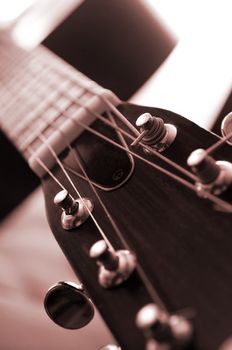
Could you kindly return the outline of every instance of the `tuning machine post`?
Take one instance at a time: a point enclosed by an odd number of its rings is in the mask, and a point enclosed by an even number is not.
[[[232,112],[231,112],[225,116],[222,121],[221,126],[221,130],[222,136],[228,138],[226,142],[231,146],[232,144]]]
[[[203,149],[195,149],[190,155],[187,161],[188,165],[196,175],[198,179],[195,184],[196,186],[197,192],[200,196],[204,197],[204,191],[210,192],[216,195],[219,195],[223,192],[227,190],[232,183],[232,164],[226,161],[216,161]]]
[[[158,152],[162,152],[166,149],[173,143],[175,139],[177,134],[177,130],[175,126],[171,124],[166,124],[161,118],[153,116],[149,113],[144,113],[138,117],[136,121],[136,125],[140,131],[140,135],[132,142],[131,146],[136,146],[141,140],[144,145],[149,146]],[[149,149],[144,147],[144,151],[147,153],[150,153]]]
[[[99,350],[121,350],[121,347],[118,346],[114,344],[110,344],[106,345],[100,348]]]
[[[58,325],[64,328],[69,329],[78,329],[83,327],[87,325],[92,319],[94,315],[94,307],[92,302],[83,288],[82,284],[78,284],[71,282],[66,282],[62,281],[52,286],[48,291],[45,297],[44,301],[44,305],[46,312],[51,319]]]
[[[136,324],[139,329],[141,329],[144,335],[147,342],[146,345],[146,350],[181,350],[185,349],[191,343],[193,336],[193,329],[192,325],[186,318],[181,315],[169,315],[164,311],[160,309],[157,305],[151,303],[145,306],[137,312],[136,320]]]
[[[110,248],[104,240],[100,240],[95,243],[91,248],[89,253],[91,258],[97,261],[98,266],[99,264],[98,278],[99,284],[104,288],[111,288],[121,284],[130,277],[136,266],[136,256],[131,252],[127,250],[122,250],[114,251]]]
[[[79,199],[75,199],[69,194],[67,190],[63,190],[58,192],[54,198],[54,203],[62,208],[61,223],[62,227],[66,230],[70,230],[79,226],[85,222],[89,218],[90,214],[93,210],[94,205],[91,199],[84,197]]]

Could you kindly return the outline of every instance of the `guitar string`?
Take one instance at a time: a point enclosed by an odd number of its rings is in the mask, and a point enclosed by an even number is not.
[[[30,146],[29,145],[28,150],[30,153],[39,164],[52,178],[63,190],[67,190],[66,189],[58,179],[52,172],[38,156],[36,156],[36,154],[32,147]]]
[[[49,149],[53,155],[56,159],[56,160],[61,167],[66,176],[69,180],[69,182],[70,182],[72,186],[75,190],[80,198],[81,198],[81,197],[78,191],[75,186],[72,182],[70,178],[66,172],[65,171],[63,167],[62,168],[62,163],[59,163],[59,160],[56,154],[54,152],[53,154],[53,149],[49,147],[50,145],[48,144],[46,145],[50,148]],[[43,142],[47,143],[47,141],[42,135],[41,138],[43,141]]]
[[[75,150],[72,146],[67,139],[67,136],[59,126],[51,125],[54,129],[58,130],[63,137],[67,146],[74,156],[75,160],[77,164],[81,169],[88,183],[100,204],[105,214],[113,228],[117,236],[123,245],[126,250],[132,251],[132,250],[121,232],[112,216],[106,207],[98,192],[95,188],[92,182],[86,172]],[[158,293],[150,281],[142,267],[140,263],[137,260],[136,268],[140,277],[144,284],[152,300],[159,305],[162,309],[168,313],[167,309],[164,302],[161,299]],[[109,239],[105,239],[106,235],[103,237],[107,243],[109,247],[115,251],[112,244],[110,243]],[[44,137],[42,137],[43,141],[44,143]],[[52,152],[53,156],[55,152]],[[57,154],[55,158],[58,158]],[[65,174],[66,178],[68,176]]]
[[[96,190],[93,185],[90,179],[84,169],[75,151],[68,141],[67,143],[67,138],[64,132],[58,126],[52,126],[57,130],[65,137],[65,140],[68,147],[73,153],[75,157],[77,163],[80,167],[84,174],[89,184],[106,215],[119,239],[120,239],[125,248],[132,251],[128,243],[124,238],[115,221],[107,209],[104,203]],[[153,301],[157,304],[165,311],[168,313],[168,311],[164,303],[161,299],[158,293],[153,286],[146,274],[139,262],[137,260],[136,268],[139,275],[148,293]],[[58,164],[62,170],[64,174],[72,186],[75,190],[81,200],[82,198],[65,169],[63,165],[56,154],[54,150],[46,141],[45,137],[41,134],[41,141],[46,144],[52,154],[55,158]],[[59,181],[56,177],[48,168],[40,158],[36,156],[34,150],[30,146],[30,153],[35,155],[34,157],[39,163],[60,186],[65,189],[63,185]],[[115,251],[112,244],[107,237],[100,232],[103,238],[110,248]],[[95,226],[96,224],[96,220],[94,220]]]
[[[231,132],[226,136],[224,136],[217,141],[212,145],[205,150],[208,155],[212,153],[225,144],[232,136],[232,132]]]
[[[76,154],[74,149],[75,158],[78,164],[88,181],[90,186],[94,192],[98,200],[110,221],[117,235],[123,243],[125,247],[129,248],[128,244],[127,243],[124,238],[123,238],[121,233],[109,212],[108,211],[98,194],[85,171],[83,168],[81,163]],[[140,264],[138,264],[137,270],[143,282],[154,302],[159,303],[160,306],[164,309],[166,309],[164,304],[160,298],[158,294],[151,283],[150,282]],[[46,140],[44,136],[41,137],[44,142],[46,142]],[[68,144],[70,149],[73,150],[73,149],[68,142]],[[54,153],[52,152],[52,153],[54,157]],[[67,173],[64,174],[67,176]],[[60,127],[59,130],[61,132]],[[52,127],[54,127],[53,124]],[[64,168],[61,169],[64,170]]]
[[[186,187],[187,187],[195,192],[196,192],[196,187],[192,184],[165,169],[152,162],[132,151],[126,148],[112,140],[83,123],[74,119],[71,117],[66,115],[69,119],[82,127],[87,130],[101,138],[119,148],[120,148],[148,164],[157,170],[158,170],[163,173],[172,178]],[[232,206],[228,203],[208,192],[202,190],[202,192],[206,198],[210,199],[213,202],[222,207],[226,210],[230,212],[232,211]]]
[[[196,192],[196,187],[191,184],[177,176],[160,167],[154,163],[153,163],[155,168],[165,173],[183,184]],[[208,193],[204,193],[205,196],[209,199],[217,202],[218,205],[222,205],[222,201],[218,197],[214,197],[213,195]],[[143,160],[147,163],[151,165],[152,162],[151,162],[140,156],[139,156],[141,160]],[[97,135],[102,138],[103,138],[110,143],[110,139],[107,138],[100,134]],[[131,154],[138,157],[136,153],[124,148],[127,152],[131,152]],[[126,118],[119,112],[120,118],[123,122]],[[165,157],[156,152],[159,156],[161,156],[164,161],[167,161],[168,158]],[[82,127],[87,128],[87,126],[79,122],[79,123]],[[130,127],[135,129],[133,125],[129,122]],[[123,133],[125,131],[120,129],[117,130]],[[172,166],[173,164],[175,167],[176,162],[172,162]],[[101,95],[97,95],[101,98],[103,98],[103,96]],[[231,211],[228,207],[224,209]],[[111,107],[112,107],[112,103],[108,103]],[[126,135],[133,138],[130,134]],[[81,107],[85,108],[89,110],[89,109],[84,106]],[[68,116],[69,119],[73,120],[72,118]],[[113,129],[114,128],[116,126],[112,125]],[[90,111],[91,113],[95,114],[94,112]],[[82,89],[86,91],[86,88]],[[100,117],[97,114],[96,117]],[[224,203],[223,207],[224,205],[225,207],[225,201]],[[118,111],[116,108],[114,109]],[[127,120],[127,124],[128,126],[128,122]],[[153,152],[155,151],[151,149]],[[181,168],[183,167],[178,166]],[[105,102],[105,97],[104,100]],[[150,151],[150,146],[149,149]]]
[[[158,165],[153,162],[150,161],[136,153],[128,149],[114,141],[85,124],[70,117],[67,118],[69,118],[86,130],[94,134],[102,139],[123,150],[154,168],[162,173],[163,173],[171,178],[176,181],[180,183],[191,190],[192,190],[196,193],[197,191],[195,185],[182,178],[177,175],[172,173]],[[208,199],[209,199],[213,202],[219,206],[223,207],[226,211],[232,212],[232,205],[231,205],[218,197],[217,197],[210,193],[203,190],[202,189],[202,194]]]
[[[101,120],[106,124],[120,132],[129,138],[134,142],[140,134],[133,124],[128,120],[126,118],[108,99],[104,96],[104,94],[95,89],[96,82],[90,81],[84,84],[79,80],[78,82],[74,81],[79,87],[88,92],[92,92],[96,96],[103,101],[106,106],[114,113],[123,124],[135,134],[136,138],[122,129],[116,124],[116,125],[107,120],[101,115],[89,109],[86,105],[82,104],[78,101],[73,101],[78,105],[83,108],[89,113],[93,115],[97,118]],[[152,148],[145,144],[141,142],[139,142],[140,145],[154,155],[173,167],[177,170],[181,172],[195,181],[197,180],[197,177],[189,171],[171,160]]]
[[[93,95],[98,96],[106,105],[112,109],[117,116],[123,123],[125,125],[137,136],[139,135],[139,131],[133,126],[117,108],[101,93],[97,91],[93,88],[97,85],[93,81],[85,82],[86,83],[81,83],[81,79],[79,79],[78,82],[76,80],[75,82],[79,87],[85,91],[93,93]],[[177,170],[196,181],[197,180],[194,174],[179,165],[156,151],[152,148],[147,145],[140,143],[142,147],[146,148],[151,153],[161,159],[165,162],[172,166]],[[85,105],[75,101],[75,103],[76,103],[87,111],[95,116],[99,119],[106,123],[113,128],[115,128],[115,125],[114,125],[108,121],[104,120],[104,119],[99,113],[95,113],[92,111]],[[131,135],[122,129],[117,126],[118,130],[119,131],[134,141],[135,140],[132,135]]]
[[[139,142],[139,145],[147,150],[152,154],[159,158],[166,163],[173,167],[177,170],[181,172],[185,175],[196,181],[197,177],[189,171],[178,164],[174,162],[157,151],[142,142]],[[106,119],[98,113],[92,111],[86,106],[80,103],[75,101],[76,105],[77,104],[93,115],[98,119],[105,123],[107,125],[111,127],[115,130],[121,133],[125,136],[126,136],[133,141],[137,140],[136,139],[136,138],[121,128],[116,124],[114,124],[108,120]],[[124,123],[126,119],[123,115],[123,119],[121,116],[120,120],[128,127],[128,123],[126,124]],[[105,113],[111,114],[109,111]],[[130,125],[132,125],[131,122]]]
[[[105,98],[105,96],[100,93],[96,93],[94,90],[94,94],[104,101],[108,107],[110,107],[123,123],[129,128],[136,134],[138,135],[138,131],[125,117],[112,103]],[[232,205],[219,198],[208,192],[202,190],[202,194],[204,194],[204,197],[211,200],[216,204],[223,207],[227,211],[232,212]],[[158,156],[163,160],[176,168],[177,170],[184,171],[185,174],[192,177],[196,181],[198,178],[176,163],[171,161],[166,157],[162,155],[158,152],[149,147],[148,150],[155,153],[152,153]],[[172,176],[176,180],[180,182],[195,192],[197,192],[195,186],[181,178],[171,173],[166,171],[166,175]],[[79,83],[79,87],[83,88],[84,90],[91,91],[91,87],[94,87],[95,83],[90,81],[87,88],[85,85]],[[82,108],[86,108],[89,112],[93,114],[98,118],[99,114],[92,111],[85,105],[81,105]],[[85,124],[82,124],[77,121],[81,126],[87,129],[87,127]],[[136,154],[128,149],[124,149],[133,155]],[[124,130],[120,128],[116,129],[124,134]],[[164,168],[159,167],[159,170],[164,172]],[[127,136],[131,138],[131,137],[135,140],[129,133]],[[140,143],[144,147],[148,146],[140,142]],[[110,125],[115,128],[114,124]],[[106,137],[105,140],[110,141]],[[104,136],[99,134],[99,137]],[[146,160],[144,157],[143,159],[145,162]],[[68,116],[69,120],[71,118]],[[90,127],[88,129],[90,132]],[[102,117],[98,119],[102,119]]]
[[[65,174],[66,176],[69,180],[69,181],[72,185],[72,186],[75,190],[80,198],[81,198],[81,197],[78,191],[75,186],[72,182],[71,180],[67,175],[67,173],[65,173],[64,168],[61,167],[62,163],[60,163],[58,162]],[[56,159],[57,157],[57,161],[59,160],[57,156],[52,151],[52,149],[50,149],[50,150],[55,157]],[[46,140],[43,136],[41,137],[44,142],[46,142]],[[49,144],[46,145],[49,146]],[[137,129],[136,130],[137,132]]]
[[[129,122],[127,120],[107,99],[101,94],[97,94],[108,106],[110,106],[117,116],[122,120],[125,125],[126,122],[126,124],[129,128],[137,133],[138,133],[137,129]],[[84,86],[79,86],[85,90],[86,90],[86,86],[82,87]],[[168,158],[164,157],[163,156],[163,160],[167,161]],[[173,162],[172,166],[173,164],[176,167],[177,164]],[[93,85],[92,81],[89,85],[89,86]],[[185,171],[185,169],[181,167],[179,168]],[[159,156],[161,155],[157,152],[157,153]],[[89,90],[91,91],[90,87]],[[145,147],[147,146],[145,145],[144,145]],[[153,150],[152,150],[153,152],[155,151]],[[210,195],[206,196],[209,197],[209,196]],[[96,95],[96,93],[94,94]],[[130,136],[131,138],[131,135]]]
[[[125,125],[131,130],[132,130],[135,135],[139,134],[138,130],[125,118],[122,113],[119,112],[117,108],[108,101],[106,97],[94,90],[94,92],[93,93],[103,100],[106,105],[109,106]],[[193,174],[177,164],[177,163],[171,161],[167,158],[162,156],[159,152],[157,152],[153,149],[150,147],[148,147],[142,143],[141,144],[144,148],[149,149],[150,152],[168,163],[173,166],[180,171],[185,173],[185,175],[189,176],[196,181],[196,177]],[[84,90],[90,91],[93,90],[93,89],[96,84],[95,83],[91,81],[87,83],[85,81],[85,84],[81,84],[79,80],[77,85],[78,85]],[[125,136],[132,138],[132,137],[129,133]],[[100,119],[100,118],[105,119],[100,116],[100,115],[96,116]],[[94,113],[87,108],[86,108],[90,113]],[[121,130],[122,133],[126,134],[124,130]],[[208,150],[209,153],[212,150]],[[107,124],[110,125],[110,122]],[[82,105],[82,107],[86,107],[84,106]],[[212,149],[213,151],[213,147],[212,145]],[[110,126],[114,127],[113,125]]]
[[[82,201],[83,206],[85,206],[85,207],[93,221],[99,232],[103,238],[107,243],[112,250],[115,251],[115,250],[111,243],[108,239],[103,230],[92,213],[91,211],[85,203],[80,193],[74,184],[72,180],[61,161],[60,160],[53,148],[49,143],[45,137],[44,138],[43,134],[40,134],[39,137],[43,143],[44,143],[51,153],[59,166],[67,179],[71,185],[81,201]]]
[[[195,175],[194,175],[189,171],[179,165],[168,158],[164,156],[147,145],[146,145],[141,142],[140,141],[140,145],[146,149],[152,154],[159,158],[166,163],[173,167],[180,172],[187,176],[196,181],[197,179]],[[121,133],[129,138],[133,141],[136,139],[130,134],[124,130],[120,128],[116,123],[116,125],[111,122],[107,120],[98,113],[96,113],[92,111],[86,106],[78,102],[75,103],[79,105],[79,106],[87,111],[111,127],[115,130]],[[21,150],[25,150],[23,149],[27,147],[27,139],[33,139],[31,133],[26,140],[23,141],[23,146],[20,146]],[[70,117],[65,114],[65,110],[63,113],[66,117]],[[40,132],[40,131],[34,136],[37,137]],[[81,97],[81,95],[78,96]],[[124,119],[126,119],[125,116]]]

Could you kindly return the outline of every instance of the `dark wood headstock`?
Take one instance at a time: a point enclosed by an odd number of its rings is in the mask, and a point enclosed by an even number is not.
[[[91,135],[85,130],[75,145],[80,151],[86,170],[94,182],[103,181],[108,190],[95,187],[102,200],[116,222],[124,238],[135,253],[140,264],[170,313],[174,313],[184,309],[192,309],[194,316],[192,320],[195,328],[195,338],[191,348],[198,350],[217,350],[224,340],[231,335],[232,313],[231,301],[232,297],[232,237],[231,232],[232,214],[214,210],[211,201],[200,198],[193,192],[138,159],[134,159],[134,172],[123,185],[110,191],[111,181],[105,175],[110,174],[109,169],[114,166],[114,159],[120,158],[130,174],[130,163],[119,150],[107,148],[104,152],[104,144],[92,136],[90,148],[87,143]],[[98,284],[98,266],[89,256],[89,251],[92,245],[101,238],[99,233],[91,218],[78,228],[68,231],[62,229],[60,221],[61,210],[53,204],[54,195],[61,189],[48,175],[43,180],[47,212],[50,225],[56,239],[70,263],[121,346],[125,350],[145,349],[145,339],[135,323],[135,317],[140,308],[152,301],[137,271],[134,272],[128,280],[116,288],[104,289]],[[178,133],[176,140],[163,154],[187,169],[186,161],[190,153],[197,148],[206,148],[215,143],[217,137],[184,118],[171,112],[155,108],[137,106],[125,103],[120,106],[121,112],[134,124],[137,117],[145,111],[164,119],[164,122],[173,124],[177,127]],[[123,248],[112,227],[88,183],[71,172],[68,172],[81,194],[92,199],[94,203],[94,214],[108,238],[117,249]],[[231,146],[225,145],[214,154],[215,159],[232,160]],[[75,193],[58,166],[53,172],[69,190],[74,198]],[[136,152],[173,172],[174,170],[152,155],[147,155],[139,148]],[[63,161],[68,163],[71,168],[75,169],[76,165],[68,155],[64,153]],[[230,189],[226,194],[228,202],[232,197],[232,193]],[[92,126],[101,129],[100,120]],[[112,151],[112,163],[107,154]],[[100,158],[96,159],[97,153]]]

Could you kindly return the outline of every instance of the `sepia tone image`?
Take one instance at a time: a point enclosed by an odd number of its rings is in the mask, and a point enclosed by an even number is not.
[[[0,0],[0,150],[1,156],[0,179],[0,350],[232,350],[232,114],[232,80],[231,15],[232,5],[230,1],[188,0]]]

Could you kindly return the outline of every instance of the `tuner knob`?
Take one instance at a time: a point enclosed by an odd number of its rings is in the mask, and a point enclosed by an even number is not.
[[[92,319],[94,315],[94,307],[92,302],[84,290],[82,286],[71,282],[59,282],[48,290],[44,300],[44,305],[46,312],[51,319],[57,324],[62,327],[68,329],[78,329],[83,327],[89,323]]]
[[[225,116],[221,124],[221,132],[223,137],[228,137],[232,132],[232,112],[229,113],[229,114]],[[227,141],[228,144],[231,145],[232,145],[232,134]]]
[[[107,243],[103,240],[100,240],[93,245],[90,250],[89,254],[92,259],[96,260],[99,266],[98,277],[99,283],[102,287],[107,288],[113,287],[122,283],[130,277],[136,266],[136,258],[134,254],[128,250],[124,250],[114,251],[108,247]]]
[[[138,312],[138,313],[136,317],[136,323],[137,327],[143,331],[146,337],[146,338],[150,339],[153,338],[158,341],[166,341],[170,338],[170,334],[169,319],[168,315],[156,305],[154,304],[149,304],[145,306]]]
[[[198,180],[196,183],[196,188],[200,196],[205,196],[201,190],[211,192],[216,195],[220,194],[224,191],[231,185],[232,181],[232,164],[226,161],[216,161],[210,156],[207,153],[204,149],[197,149],[191,153],[187,161],[187,163],[191,168],[193,172],[197,175]]]
[[[98,350],[120,350],[122,349],[118,346],[113,344],[109,344],[107,345],[102,347]]]
[[[173,349],[180,350],[185,349],[190,343],[192,339],[193,335],[193,328],[191,323],[187,319],[180,315],[169,315],[154,304],[148,304],[141,309],[138,313],[136,317],[136,324],[138,328],[142,330],[147,341],[146,350],[155,349],[165,349],[169,350]]]
[[[63,190],[58,192],[54,198],[54,204],[62,208],[63,211],[61,217],[61,223],[62,227],[66,230],[70,230],[79,226],[85,222],[88,218],[93,210],[93,202],[88,198],[84,197],[79,199],[75,199],[69,194],[67,190]]]
[[[177,134],[177,130],[176,127],[170,124],[165,124],[163,119],[153,116],[149,113],[145,113],[140,115],[136,121],[136,126],[138,127],[141,134],[138,137],[131,145],[134,146],[142,140],[142,143],[151,147],[155,149],[156,151],[161,152],[163,151],[171,145],[175,139]],[[148,149],[144,148],[145,152],[149,153]]]

